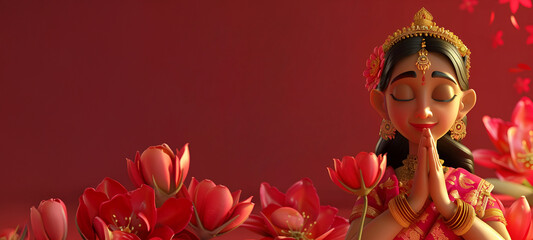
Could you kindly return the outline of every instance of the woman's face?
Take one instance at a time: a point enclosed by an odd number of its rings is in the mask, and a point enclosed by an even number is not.
[[[423,128],[429,128],[435,139],[439,138],[448,132],[456,120],[461,118],[465,115],[459,113],[465,107],[462,102],[463,92],[458,85],[457,78],[454,68],[446,57],[439,53],[435,53],[429,52],[428,57],[431,64],[424,74],[419,70],[415,64],[419,54],[412,55],[403,59],[393,68],[389,85],[384,92],[386,110],[392,123],[397,130],[410,141],[418,144]]]

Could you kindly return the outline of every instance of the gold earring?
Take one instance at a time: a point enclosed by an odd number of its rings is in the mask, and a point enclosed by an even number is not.
[[[385,140],[395,139],[396,130],[392,124],[390,120],[383,119],[381,124],[380,127],[380,131],[379,133],[382,139],[383,138]]]
[[[450,136],[454,139],[458,141],[461,141],[466,135],[466,126],[463,120],[461,119],[455,121],[450,130]]]

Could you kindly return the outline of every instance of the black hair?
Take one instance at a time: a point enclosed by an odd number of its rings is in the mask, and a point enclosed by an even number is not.
[[[386,53],[385,58],[382,75],[376,90],[384,91],[390,83],[392,71],[395,65],[404,58],[417,53],[421,48],[423,38],[426,43],[426,50],[430,52],[434,52],[442,54],[448,58],[454,68],[456,73],[459,86],[463,91],[469,89],[466,65],[467,57],[462,57],[455,46],[444,40],[431,37],[411,37],[403,40],[397,43]],[[463,168],[473,173],[474,169],[473,157],[470,150],[459,142],[450,137],[449,132],[437,141],[437,148],[440,158],[444,160],[443,165],[456,168]],[[406,159],[409,152],[408,140],[397,131],[395,138],[390,140],[379,139],[375,150],[376,154],[382,154],[387,153],[387,165],[396,168],[402,166],[402,160]],[[466,125],[466,116],[463,119]]]

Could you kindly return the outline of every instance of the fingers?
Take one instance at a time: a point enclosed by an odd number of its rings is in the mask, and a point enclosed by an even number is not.
[[[438,173],[442,171],[442,164],[441,166],[439,157],[435,140],[432,135],[430,131],[429,130],[427,131],[428,137],[428,143],[429,143],[427,159],[428,157],[428,161],[430,170],[431,168],[435,170],[435,173]],[[430,173],[432,172],[431,170]]]
[[[427,161],[428,151],[427,142],[428,144],[428,139],[427,134],[422,134],[419,145],[418,150],[418,164],[417,169],[428,169]],[[426,170],[426,176],[428,172]]]

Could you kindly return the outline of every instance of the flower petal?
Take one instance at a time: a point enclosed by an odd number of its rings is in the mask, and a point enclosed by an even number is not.
[[[310,233],[312,234],[312,238],[316,238],[320,236],[330,230],[335,218],[338,211],[337,208],[336,208],[329,206],[320,206],[320,211],[315,224],[311,227]]]
[[[283,206],[284,202],[285,203],[286,196],[275,187],[270,186],[270,184],[263,182],[260,186],[260,197],[261,205],[263,209],[267,207],[271,204],[274,204],[278,206]]]
[[[155,226],[157,219],[157,214],[156,210],[155,201],[154,190],[148,186],[143,184],[140,188],[130,192],[129,195],[131,198],[131,203],[132,211],[136,213],[143,213],[147,220],[149,225],[148,228],[149,232],[153,226]]]
[[[526,129],[529,130],[533,129],[533,102],[527,97],[522,97],[520,101],[518,102],[513,111],[511,119],[517,125],[522,129]]]
[[[236,205],[230,217],[228,217],[228,220],[233,220],[230,224],[220,231],[219,235],[220,234],[228,232],[238,227],[244,222],[247,220],[254,207],[254,203],[251,203],[251,197],[246,201],[244,201]]]
[[[530,226],[531,222],[531,210],[526,198],[522,196],[514,202],[506,212],[505,217],[508,223],[507,228],[512,239],[524,239]]]
[[[110,200],[103,203],[100,207],[100,213],[99,215],[105,223],[114,223],[118,226],[126,226],[130,223],[127,219],[131,216],[133,211],[132,208],[131,203],[127,196],[120,194],[122,195],[117,195]]]
[[[116,195],[121,194],[125,194],[128,192],[120,183],[113,179],[109,178],[106,178],[97,186],[96,191],[104,193],[107,197],[109,199],[110,199]]]
[[[31,207],[30,210],[30,214],[31,224],[33,231],[33,235],[35,235],[35,239],[38,240],[49,240],[48,236],[47,236],[42,218],[41,214],[39,212],[35,207]]]
[[[358,168],[360,169],[363,175],[364,183],[366,187],[369,187],[373,185],[375,180],[376,179],[379,172],[378,160],[377,156],[373,153],[360,152],[360,153],[356,155],[355,160],[357,163]],[[356,173],[356,177],[360,174]]]
[[[359,167],[356,162],[355,158],[351,156],[346,156],[342,158],[342,160],[340,168],[337,172],[338,176],[342,179],[341,181],[347,185],[352,188],[360,188],[359,171]]]
[[[174,231],[168,226],[164,225],[160,225],[155,228],[154,231],[152,231],[148,237],[148,239],[152,239],[171,240],[174,234]]]
[[[200,218],[205,229],[211,231],[215,229],[223,224],[233,204],[233,199],[231,194],[228,188],[221,185],[217,185],[209,190],[204,196],[204,203],[199,212]]]
[[[157,211],[157,224],[163,224],[167,225],[176,233],[182,231],[187,225],[192,217],[193,211],[193,206],[191,201],[187,199],[183,198],[175,199],[177,198],[169,198]]]
[[[187,143],[182,147],[181,151],[177,151],[177,159],[180,159],[176,162],[180,164],[175,164],[177,169],[178,166],[180,170],[176,169],[176,170],[177,174],[179,172],[179,177],[176,173],[176,179],[175,179],[177,188],[180,181],[183,182],[186,177],[188,173],[190,162],[190,156],[189,149],[188,147],[189,143]]]
[[[251,214],[248,218],[241,226],[251,231],[259,234],[264,236],[268,236],[270,235],[268,231],[265,226],[265,221],[264,221],[262,216]]]
[[[314,221],[318,215],[320,204],[319,197],[314,186],[312,182],[309,178],[304,178],[291,186],[287,191],[286,196],[286,200],[287,206],[292,207],[299,211],[303,215],[304,213],[308,216],[310,221]]]
[[[59,199],[52,199],[41,202],[38,209],[41,214],[43,224],[46,231],[47,236],[52,240],[65,240],[67,236],[67,232],[68,228],[67,223],[67,218],[66,207],[63,202]]]
[[[139,187],[144,183],[143,178],[139,170],[140,159],[140,155],[139,152],[136,153],[135,162],[129,159],[126,159],[127,163],[128,174],[130,179],[135,186],[138,187]]]
[[[334,170],[328,167],[327,166],[328,173],[330,177],[331,180],[339,187],[343,190],[349,192],[351,192],[348,189],[343,186],[344,185],[340,183],[338,175]]]
[[[150,183],[151,186],[154,180],[158,187],[168,193],[170,192],[170,172],[173,167],[172,161],[175,160],[170,157],[164,149],[156,147],[150,147],[141,154],[141,171],[144,178],[145,183]]]

